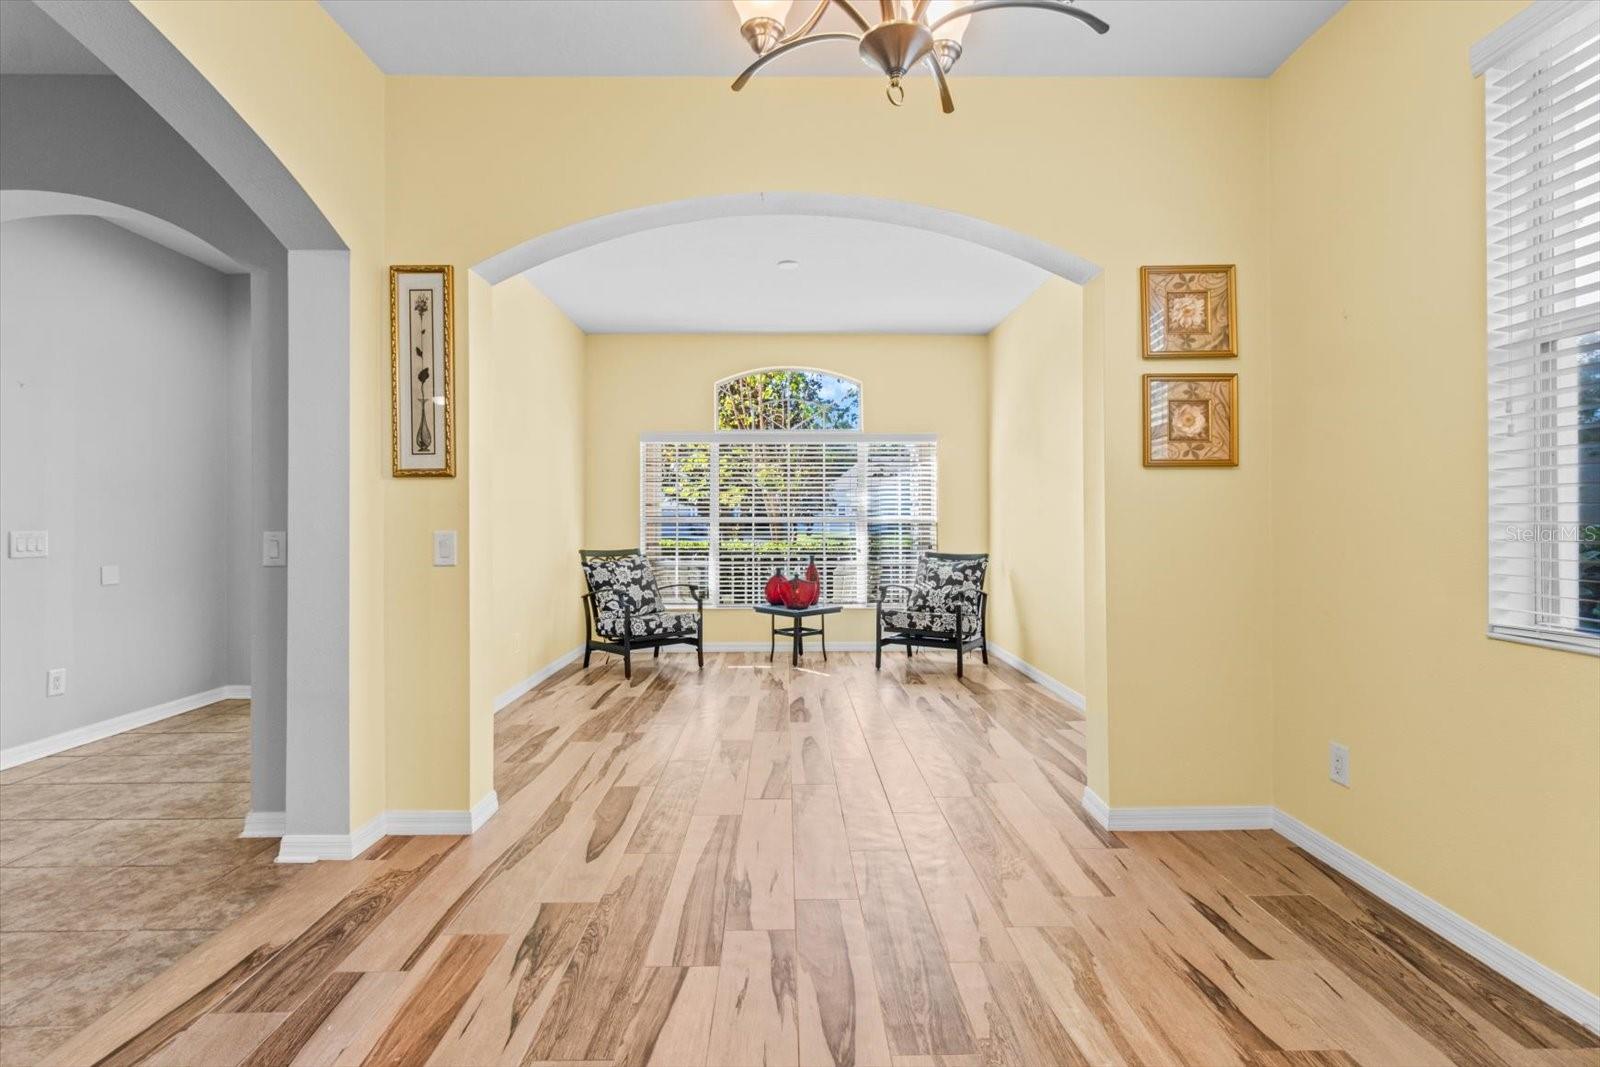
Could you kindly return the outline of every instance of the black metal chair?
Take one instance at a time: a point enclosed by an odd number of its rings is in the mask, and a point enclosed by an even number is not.
[[[698,666],[703,668],[703,592],[696,586],[686,583],[658,587],[649,560],[636,549],[579,551],[588,592],[583,596],[587,626],[584,659],[585,669],[589,666],[593,650],[599,650],[623,656],[625,678],[631,679],[631,656],[635,650],[651,649],[658,659],[661,647],[677,643],[695,646]],[[697,606],[694,612],[665,611],[661,591],[686,588]]]
[[[876,668],[881,669],[884,646],[903,645],[909,658],[914,647],[955,650],[958,679],[964,676],[964,653],[975,648],[981,652],[982,662],[987,664],[986,625],[987,594],[983,591],[988,555],[928,552],[923,555],[914,586],[891,584],[880,585],[876,597]],[[888,604],[885,598],[890,589],[905,592],[904,604]]]

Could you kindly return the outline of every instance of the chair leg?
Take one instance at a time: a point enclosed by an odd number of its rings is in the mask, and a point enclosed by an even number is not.
[[[882,645],[881,635],[875,646],[875,669],[881,671],[882,663],[882,659],[883,643]]]
[[[659,659],[661,648],[658,644],[653,651],[653,658]]]
[[[631,649],[625,649],[623,655],[626,680],[631,680]]]
[[[586,642],[584,652],[583,666],[586,670],[590,665],[592,653],[592,645]]]
[[[703,638],[696,640],[697,663],[697,667],[703,669],[704,664],[703,649]]]
[[[957,678],[960,679],[964,676],[963,659],[964,661],[963,647],[962,643],[958,639],[956,646]]]
[[[988,657],[986,640],[985,636],[980,646],[982,662],[984,665],[988,665]]]

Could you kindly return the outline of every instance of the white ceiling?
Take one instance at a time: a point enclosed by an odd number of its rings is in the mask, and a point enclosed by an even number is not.
[[[511,76],[656,75],[733,76],[754,58],[738,31],[737,15],[728,0],[321,0],[323,6],[381,69],[390,74]],[[981,12],[971,20],[955,75],[1033,75],[1266,76],[1343,4],[1343,0],[1084,0],[1081,6],[1109,21],[1112,31],[1100,37],[1078,22],[1047,11],[1021,9]],[[867,73],[851,44],[840,42],[811,46],[777,60],[767,69],[773,74],[846,75]],[[834,9],[824,17],[820,29],[855,29],[844,16]],[[796,22],[812,9],[812,0],[796,0],[789,22]],[[877,10],[876,0],[855,0],[869,20]]]
[[[1041,269],[980,245],[919,229],[861,220],[810,216],[763,215],[713,219],[652,229],[607,241],[542,264],[524,275],[587,333],[988,333],[1049,276]],[[784,258],[799,261],[798,269],[782,270],[776,265]]]
[[[0,0],[0,74],[78,74],[103,75],[111,73],[93,54],[29,0]]]

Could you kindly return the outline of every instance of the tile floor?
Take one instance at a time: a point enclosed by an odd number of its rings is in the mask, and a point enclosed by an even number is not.
[[[303,871],[274,863],[276,840],[238,838],[250,796],[249,701],[225,701],[0,773],[0,1065],[38,1064],[54,1047]]]

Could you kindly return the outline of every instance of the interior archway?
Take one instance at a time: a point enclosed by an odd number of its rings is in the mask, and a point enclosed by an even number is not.
[[[798,191],[770,191],[695,198],[661,203],[592,218],[533,238],[482,261],[473,268],[493,285],[554,259],[620,237],[657,228],[712,219],[759,215],[810,216],[864,220],[928,231],[970,242],[1016,258],[1082,286],[1099,274],[1099,266],[1075,254],[1013,230],[970,216],[918,203],[874,197]]]
[[[624,210],[564,226],[495,253],[473,265],[469,277],[471,394],[468,430],[472,463],[470,612],[472,620],[474,774],[482,781],[493,781],[493,712],[510,706],[552,672],[570,662],[570,644],[548,646],[542,657],[529,655],[520,670],[481,674],[480,668],[501,656],[490,644],[524,649],[539,620],[530,615],[515,621],[491,605],[507,584],[493,560],[525,556],[548,543],[544,537],[520,540],[516,549],[495,549],[500,493],[531,495],[527,466],[484,470],[519,447],[545,464],[552,452],[510,440],[505,427],[525,421],[494,412],[501,396],[526,396],[546,385],[520,365],[549,360],[556,347],[504,336],[502,293],[520,291],[519,329],[540,313],[534,308],[572,310],[540,283],[556,264],[595,260],[575,275],[575,290],[612,293],[606,299],[627,300],[626,284],[614,269],[626,255],[662,251],[672,243],[699,244],[689,235],[731,220],[786,218],[856,221],[868,228],[938,235],[938,242],[921,237],[917,245],[936,255],[935,243],[965,243],[983,253],[991,266],[1002,257],[1027,266],[1034,279],[1025,293],[1049,284],[1054,295],[1065,295],[1062,313],[1051,316],[1049,326],[1076,355],[1072,367],[1077,403],[1090,403],[1087,393],[1101,388],[1099,377],[1088,370],[1086,302],[1099,300],[1098,285],[1084,291],[1102,275],[1099,265],[1055,245],[980,218],[912,202],[843,194],[776,191],[697,197]],[[905,344],[897,349],[898,371],[885,374],[882,366],[866,384],[872,394],[863,403],[875,425],[861,427],[867,434],[885,428],[910,435],[931,426],[913,424],[944,417],[908,411],[905,404],[883,402],[895,393],[906,394],[926,356],[916,346],[937,347],[943,334],[964,334],[981,348],[998,320],[974,329],[949,330],[909,327],[903,313],[883,325],[840,325],[824,313],[811,316],[824,324],[751,329],[747,318],[709,330],[677,326],[600,326],[588,335],[578,333],[579,360],[588,365],[597,351],[606,360],[638,333],[677,343],[656,346],[656,371],[639,362],[635,369],[652,383],[649,399],[618,398],[604,391],[618,382],[606,372],[593,372],[583,386],[591,420],[601,416],[608,429],[602,435],[589,430],[577,462],[588,493],[582,510],[582,534],[588,547],[607,548],[643,543],[640,496],[628,486],[641,469],[641,441],[663,433],[709,431],[714,427],[704,419],[716,382],[727,375],[766,365],[813,367],[859,379],[858,364],[838,361],[807,345],[832,333]],[[958,468],[967,437],[951,429],[949,494],[983,510],[988,476],[971,481]],[[644,273],[657,276],[667,304],[684,288],[706,288],[724,302],[737,303],[746,293],[671,277],[680,264],[665,256]],[[722,651],[768,651],[768,635],[707,621],[708,647]],[[838,630],[829,629],[830,647],[861,651],[871,635],[871,612],[847,608]],[[953,508],[938,547],[948,551],[973,551],[984,546],[984,532],[963,522]],[[1043,593],[1033,580],[994,574],[993,580],[1035,611]],[[1086,566],[1103,566],[1103,558],[1092,555],[1096,539],[1083,536],[1084,511],[1077,508],[1073,535]],[[697,333],[723,332],[752,350],[738,356]],[[562,545],[552,578],[569,581],[577,557]],[[523,517],[544,517],[553,501],[547,494],[523,503]],[[946,395],[971,396],[984,405],[983,385],[960,380]],[[1091,747],[1098,762],[1105,749],[1103,718],[1086,725],[1098,735]],[[545,390],[539,401],[553,409],[573,407],[571,398]],[[1075,466],[1102,459],[1103,451],[1084,456],[1082,434],[1077,434]],[[1053,692],[1081,708],[1083,696],[1059,682]],[[1085,496],[1091,479],[1079,472],[1074,496]],[[1083,411],[1073,416],[1064,404],[1059,413],[1077,431]],[[679,415],[693,409],[694,426],[680,425]],[[670,229],[674,235],[641,240],[641,236]],[[547,612],[571,608],[550,598]],[[772,270],[775,257],[769,249],[761,265]],[[926,368],[928,379],[937,379],[940,372],[932,362]],[[1028,297],[1021,296],[998,317],[1002,319]],[[583,331],[591,331],[581,315],[571,319]],[[761,347],[798,342],[790,351]],[[526,603],[534,600],[518,590],[511,595]],[[823,273],[837,264],[830,262],[815,267]],[[723,612],[723,622],[733,623],[733,612]],[[814,340],[797,331],[815,331]],[[1046,346],[1029,339],[1041,353]],[[747,609],[737,621],[749,622]]]

